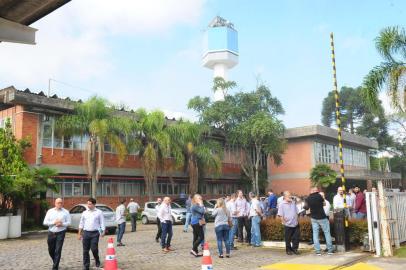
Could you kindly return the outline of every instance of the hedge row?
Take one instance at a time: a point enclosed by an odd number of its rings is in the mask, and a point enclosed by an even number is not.
[[[284,241],[284,227],[281,223],[280,219],[267,218],[261,222],[261,228],[262,240]],[[368,225],[366,220],[362,220],[350,219],[349,224],[350,244],[363,244],[364,235],[368,232]],[[312,238],[312,228],[310,218],[304,217],[299,219],[300,233],[300,240],[309,242]],[[334,231],[333,220],[330,220],[330,230],[333,237],[334,237]],[[324,239],[322,232],[320,236],[322,240]]]

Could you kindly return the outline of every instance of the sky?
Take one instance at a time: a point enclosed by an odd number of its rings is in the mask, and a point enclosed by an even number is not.
[[[292,0],[279,1],[257,0],[248,1],[240,0],[74,0],[30,26],[38,29],[35,46],[10,43],[0,43],[0,89],[12,85],[21,90],[28,88],[33,91],[48,91],[48,83],[51,78],[51,94],[83,100],[96,94],[128,108],[162,109],[169,117],[194,119],[195,113],[187,109],[187,102],[195,96],[212,96],[212,71],[201,66],[204,29],[217,14],[234,23],[239,35],[239,64],[229,72],[229,79],[237,82],[237,88],[231,92],[254,90],[258,80],[268,85],[273,95],[281,101],[286,112],[282,117],[286,127],[320,124],[322,100],[332,88],[332,71],[329,33],[334,31],[338,85],[357,87],[371,68],[383,61],[374,47],[374,39],[384,27],[397,25],[405,27],[406,17],[406,1],[362,0],[356,1],[346,0],[336,1],[314,0],[310,1]]]

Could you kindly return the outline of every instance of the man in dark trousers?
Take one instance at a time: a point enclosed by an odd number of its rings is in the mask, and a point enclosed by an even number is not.
[[[96,208],[96,200],[93,198],[89,198],[87,202],[87,207],[88,209],[83,212],[80,220],[78,232],[78,239],[82,240],[83,250],[83,262],[84,270],[90,270],[90,261],[89,250],[91,250],[93,254],[95,261],[95,266],[100,268],[100,262],[98,246],[99,242],[99,236],[103,237],[105,233],[105,228],[103,212]]]
[[[61,198],[57,198],[55,201],[55,207],[48,210],[43,223],[44,225],[49,227],[48,232],[48,248],[49,254],[53,262],[52,270],[58,270],[65,236],[67,228],[71,222],[70,214],[67,210],[63,208],[63,202]]]
[[[155,208],[157,215],[157,220],[156,218],[157,224],[157,233],[155,239],[158,244],[161,237],[162,233],[161,221],[158,215],[160,206],[161,206],[162,200],[163,199],[159,198],[157,199],[157,203],[155,207]]]
[[[294,254],[299,255],[298,249],[299,245],[300,231],[298,220],[298,210],[295,201],[291,197],[291,193],[288,191],[284,191],[284,200],[280,203],[277,214],[281,219],[284,226],[285,235],[285,239],[286,253],[290,255]]]
[[[305,202],[304,210],[310,209],[310,213],[313,233],[313,241],[316,255],[321,255],[321,252],[319,238],[319,229],[321,228],[324,234],[326,241],[328,251],[328,255],[333,255],[333,248],[332,241],[330,233],[330,227],[329,220],[325,213],[323,206],[326,206],[323,197],[319,193],[318,187],[312,187],[309,195]]]

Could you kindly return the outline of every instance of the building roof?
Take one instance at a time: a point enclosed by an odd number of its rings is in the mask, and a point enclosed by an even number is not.
[[[27,26],[42,18],[57,9],[70,1],[71,0],[0,0],[0,17],[16,23],[22,24]]]
[[[317,137],[321,138],[337,140],[338,135],[337,130],[329,127],[318,125],[313,125],[309,126],[299,127],[294,128],[290,128],[285,131],[285,139],[292,139],[310,137]],[[378,143],[376,140],[370,139],[366,137],[346,132],[342,132],[343,143],[345,143],[371,149],[378,149]]]

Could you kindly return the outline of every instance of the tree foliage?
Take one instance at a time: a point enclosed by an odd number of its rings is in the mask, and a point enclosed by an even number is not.
[[[77,103],[72,114],[62,116],[57,119],[56,124],[56,132],[61,135],[68,136],[81,136],[88,139],[83,161],[88,173],[92,180],[92,197],[96,198],[96,186],[104,166],[104,159],[105,145],[107,142],[118,155],[119,163],[123,162],[127,152],[127,148],[125,142],[125,137],[131,130],[131,122],[129,118],[119,116],[113,105],[103,98],[93,97],[83,103]]]
[[[387,85],[387,93],[390,98],[394,108],[400,111],[405,111],[406,74],[406,33],[404,27],[387,27],[381,31],[375,41],[375,45],[377,50],[384,60],[380,65],[376,66],[368,73],[364,79],[363,88],[363,96],[365,101],[372,109],[376,110],[379,105],[379,92]]]
[[[0,194],[1,210],[3,213],[12,209],[15,211],[18,208],[24,208],[25,203],[32,200],[34,197],[44,195],[48,189],[57,191],[54,179],[57,173],[55,170],[47,168],[38,168],[30,169],[23,156],[25,149],[31,146],[27,139],[17,140],[12,132],[10,121],[7,121],[5,128],[0,128]]]
[[[197,192],[198,188],[198,181],[200,172],[217,176],[221,173],[222,165],[223,148],[219,142],[210,138],[210,130],[207,126],[187,121],[181,121],[169,127],[169,132],[171,136],[172,144],[172,154],[178,166],[183,166],[189,177],[189,193],[192,194]]]
[[[389,133],[388,128],[389,123],[380,100],[374,112],[362,101],[362,88],[360,87],[355,88],[347,87],[342,87],[340,91],[340,107],[341,125],[343,130],[355,134],[361,135],[378,141],[380,149],[386,149],[392,145],[392,138]],[[335,94],[332,90],[323,101],[322,112],[322,121],[323,125],[331,127],[331,126],[335,126],[336,118],[336,113]]]
[[[337,173],[332,169],[331,169],[329,165],[325,164],[319,164],[317,165],[311,169],[310,173],[310,177],[312,185],[319,187],[326,188],[332,184],[336,182]]]
[[[202,124],[214,127],[224,133],[229,143],[238,145],[242,147],[242,152],[237,155],[240,160],[241,168],[244,172],[251,180],[255,191],[258,192],[258,182],[260,167],[260,162],[263,155],[269,156],[278,164],[280,164],[282,155],[285,148],[285,140],[283,139],[284,127],[282,121],[278,119],[279,115],[284,113],[282,105],[276,97],[273,97],[269,89],[266,85],[261,84],[257,86],[255,90],[251,92],[239,92],[233,95],[227,95],[224,101],[213,102],[208,97],[195,97],[189,101],[188,108],[195,110],[198,114],[199,120]],[[235,86],[235,83],[227,83],[223,78],[215,78],[213,88],[216,89],[224,85],[228,85]]]

